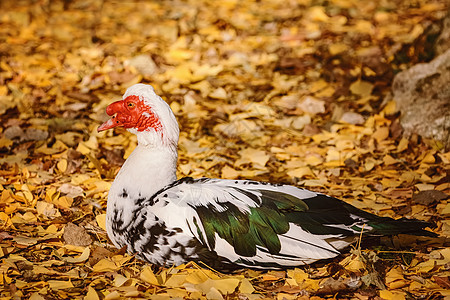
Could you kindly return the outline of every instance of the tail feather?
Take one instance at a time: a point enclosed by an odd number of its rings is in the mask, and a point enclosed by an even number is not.
[[[406,234],[420,236],[437,237],[438,235],[432,232],[425,230],[426,227],[432,227],[433,224],[413,219],[402,218],[397,220],[387,217],[382,217],[366,212],[335,198],[319,194],[313,198],[302,200],[307,204],[309,209],[304,212],[295,212],[287,215],[289,221],[299,224],[310,232],[317,234],[329,234],[340,233],[344,235],[351,235],[361,230],[364,223],[365,225],[363,230],[365,234],[377,236],[385,235],[387,236],[391,235]],[[330,226],[336,227],[330,230]]]
[[[396,220],[390,218],[382,217],[376,217],[367,223],[373,228],[370,233],[376,235],[391,235],[406,234],[420,236],[436,237],[439,236],[435,233],[424,229],[427,227],[432,227],[431,223],[420,221],[419,220],[403,218]]]

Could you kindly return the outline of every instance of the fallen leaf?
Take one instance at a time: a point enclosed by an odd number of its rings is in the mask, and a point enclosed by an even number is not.
[[[102,259],[92,267],[94,272],[110,272],[117,271],[118,269],[117,265],[115,263],[108,259]]]
[[[50,280],[49,280],[47,282],[49,286],[50,289],[55,290],[59,290],[63,289],[72,288],[74,287],[71,281]]]
[[[144,281],[153,285],[159,285],[158,279],[157,278],[153,272],[150,267],[145,267],[141,273],[140,275],[140,279]]]
[[[426,191],[421,191],[417,194],[413,195],[412,200],[416,203],[424,205],[431,205],[433,203],[449,198],[449,196],[445,193],[441,191],[435,190],[424,190]]]
[[[358,80],[356,81],[350,85],[350,91],[354,94],[363,97],[367,97],[371,95],[372,94],[373,86],[370,82]]]
[[[88,289],[88,293],[87,291],[85,298],[84,296],[83,300],[98,300],[100,299],[96,291],[93,287],[89,286]]]
[[[89,257],[90,255],[90,251],[89,247],[85,247],[85,248],[82,253],[77,257],[62,257],[61,259],[66,262],[69,263],[78,263],[86,261]]]
[[[307,97],[299,104],[299,108],[303,110],[303,111],[312,115],[314,115],[325,112],[325,102],[320,100],[318,100],[312,97]]]
[[[104,230],[106,231],[106,214],[100,214],[96,216],[96,221],[98,226]]]
[[[92,243],[92,239],[90,236],[83,227],[79,226],[76,225],[72,223],[68,223],[65,227],[63,237],[66,243],[73,245],[80,246],[88,246]]]

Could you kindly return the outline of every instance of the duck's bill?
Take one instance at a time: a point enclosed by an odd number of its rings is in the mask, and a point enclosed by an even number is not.
[[[113,117],[114,118],[112,118],[108,120],[98,127],[97,131],[99,132],[110,129],[116,127],[121,126],[120,122],[118,121]]]

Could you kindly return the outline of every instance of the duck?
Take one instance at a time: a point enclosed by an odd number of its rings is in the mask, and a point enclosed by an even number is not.
[[[240,180],[185,177],[177,180],[177,146],[180,132],[177,120],[169,105],[157,94],[152,86],[140,83],[128,88],[120,101],[114,102],[107,106],[106,113],[111,117],[97,128],[99,132],[121,126],[137,136],[137,146],[121,167],[112,184],[107,197],[106,220],[107,235],[116,248],[126,247],[127,252],[146,262],[164,267],[181,265],[192,261],[223,270],[239,268],[266,269],[280,269],[300,266],[336,257],[363,234],[367,237],[391,236],[401,234],[424,236],[437,236],[426,228],[430,224],[413,219],[381,217],[357,208],[337,198],[291,185],[244,180]]]

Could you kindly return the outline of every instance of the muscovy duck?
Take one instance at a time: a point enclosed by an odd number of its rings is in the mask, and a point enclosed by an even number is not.
[[[177,162],[177,144],[179,136],[179,125],[169,105],[156,94],[151,85],[137,84],[127,89],[122,100],[109,105],[105,111],[112,117],[97,129],[101,131],[120,126],[137,135],[138,145],[123,165],[113,183],[108,195],[106,224],[108,236],[117,248],[127,247],[127,251],[148,262],[163,266],[171,266],[193,261],[201,261],[215,268],[229,269],[235,267],[274,269],[310,264],[316,261],[335,257],[363,231],[365,236],[395,235],[402,233],[427,236],[436,236],[432,232],[425,230],[427,223],[405,218],[398,220],[377,216],[361,210],[333,197],[288,185],[264,183],[249,180],[195,179],[188,177],[177,180],[176,174]]]

